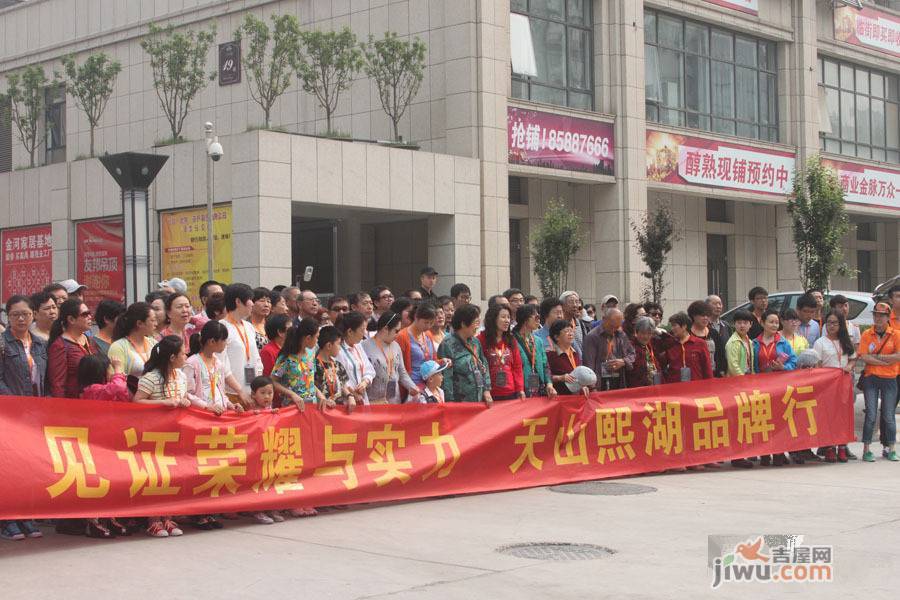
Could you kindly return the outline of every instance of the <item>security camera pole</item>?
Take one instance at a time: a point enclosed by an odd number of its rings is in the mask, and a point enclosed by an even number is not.
[[[213,162],[219,160],[223,154],[223,150],[217,136],[213,136],[213,123],[207,122],[205,126],[208,159],[207,164],[207,247],[208,269],[208,279],[212,280],[214,276],[213,219],[213,193],[214,179]]]

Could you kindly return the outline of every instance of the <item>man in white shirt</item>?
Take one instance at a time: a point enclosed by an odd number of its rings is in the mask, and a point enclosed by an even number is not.
[[[229,331],[225,350],[218,356],[220,360],[227,361],[231,371],[238,383],[246,392],[250,393],[250,384],[255,377],[262,374],[262,364],[256,344],[256,334],[252,325],[246,320],[250,315],[253,304],[253,291],[248,285],[241,283],[236,283],[227,286],[225,290],[225,305],[227,313],[225,318],[221,321]]]

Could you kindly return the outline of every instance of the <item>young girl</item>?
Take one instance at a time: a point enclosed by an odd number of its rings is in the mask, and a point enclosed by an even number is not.
[[[272,408],[275,396],[274,385],[272,379],[264,374],[253,379],[250,384],[251,392],[251,399],[258,410],[262,409],[277,412],[277,407]]]
[[[123,373],[115,373],[115,367],[105,355],[99,353],[92,355],[84,356],[79,362],[77,374],[79,385],[82,389],[80,396],[83,399],[128,402],[131,402],[131,394],[126,385],[127,378]],[[128,528],[115,518],[108,518],[101,521],[97,519],[89,519],[89,525],[88,529],[90,537],[100,537],[127,536],[131,533]]]
[[[356,401],[350,389],[349,378],[343,365],[335,360],[341,349],[342,337],[335,326],[326,326],[319,331],[319,348],[315,378],[315,384],[317,389],[321,390],[325,397],[324,407],[321,402],[318,409],[333,408],[339,403],[346,403],[348,413],[352,412],[356,405]]]
[[[183,371],[187,381],[187,390],[190,398],[196,399],[195,406],[208,410],[220,416],[225,410],[236,410],[243,413],[243,404],[233,404],[226,395],[226,390],[238,396],[242,402],[249,403],[250,399],[227,368],[215,354],[223,352],[227,341],[228,329],[220,321],[209,321],[203,327],[199,335],[195,334],[191,339],[191,356],[187,359]]]
[[[132,398],[131,394],[127,387],[127,377],[122,373],[115,373],[116,366],[104,354],[96,354],[83,357],[78,366],[78,382],[82,389],[80,397],[84,399],[130,402]]]
[[[282,406],[288,406],[293,402],[301,412],[305,410],[305,403],[314,402],[325,403],[325,396],[315,387],[315,350],[318,340],[319,331],[317,322],[306,317],[295,327],[291,328],[278,356],[271,374],[275,389],[282,396]]]
[[[133,402],[145,404],[156,404],[175,408],[188,407],[193,403],[199,403],[199,399],[189,397],[187,390],[187,380],[181,369],[185,365],[186,355],[182,337],[172,335],[163,337],[150,353],[144,367],[144,375],[140,378]],[[147,532],[152,537],[181,536],[183,532],[171,517],[150,517]]]

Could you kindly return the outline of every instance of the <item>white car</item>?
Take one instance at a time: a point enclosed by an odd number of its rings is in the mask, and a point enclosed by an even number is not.
[[[875,303],[870,293],[832,290],[825,297],[825,305],[827,309],[830,298],[837,295],[844,295],[849,301],[849,320],[859,326],[871,326],[873,322],[872,311]],[[798,298],[803,295],[804,291],[792,291],[788,292],[777,292],[770,294],[768,308],[781,312],[789,308],[796,309]],[[740,309],[751,311],[752,307],[750,302],[746,302],[724,313],[721,318],[733,326],[734,313]]]

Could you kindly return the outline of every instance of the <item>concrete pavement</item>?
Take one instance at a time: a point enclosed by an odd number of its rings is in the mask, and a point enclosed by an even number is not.
[[[891,594],[896,588],[896,565],[900,563],[900,464],[879,459],[876,463],[816,464],[633,477],[620,481],[655,487],[658,491],[637,495],[605,496],[556,493],[547,488],[354,508],[272,525],[227,521],[224,531],[198,532],[188,529],[182,538],[154,539],[142,536],[106,541],[50,535],[43,539],[0,543],[0,568],[5,584],[2,598],[128,599],[213,598],[217,600],[255,598],[413,599],[532,598],[748,598],[773,597],[860,598]],[[834,582],[829,584],[730,584],[713,591],[707,563],[707,534],[802,533],[809,544],[834,546]],[[557,561],[520,558],[496,552],[500,546],[532,542],[593,543],[616,551],[597,560]],[[860,443],[851,448],[861,456]]]

